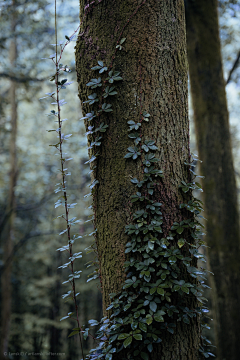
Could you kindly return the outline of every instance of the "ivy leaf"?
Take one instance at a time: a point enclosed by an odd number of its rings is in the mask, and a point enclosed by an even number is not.
[[[131,336],[129,337],[125,340],[123,344],[125,348],[131,344],[132,342],[133,337]]]
[[[120,45],[121,45],[125,42],[126,38],[122,38],[120,41]]]
[[[141,352],[140,354],[142,359],[145,360],[149,360],[148,354],[144,352]]]
[[[130,180],[132,181],[131,182],[135,184],[138,184],[139,181],[135,178],[134,178]]]
[[[112,360],[112,354],[111,353],[107,353],[105,359],[106,360]]]
[[[153,348],[152,344],[150,344],[152,343],[148,344],[147,348],[150,353],[152,352]]]
[[[107,86],[105,89],[105,93],[103,95],[104,99],[105,98],[110,95],[111,96],[118,94],[116,93],[118,92],[114,91],[115,87],[114,86],[112,87]]]
[[[80,120],[88,119],[87,120],[87,121],[91,121],[95,116],[96,118],[96,115],[94,115],[94,111],[90,112],[92,113],[87,113],[86,116],[81,118]]]
[[[71,337],[77,334],[79,334],[79,331],[73,331],[74,332],[70,333],[70,335],[67,336],[70,337]]]
[[[140,312],[138,311],[134,313],[134,318],[136,319],[140,316]]]
[[[156,314],[155,316],[154,314],[154,320],[158,322],[164,322],[164,318],[160,315]]]
[[[135,329],[136,331],[138,324],[137,322],[133,322],[131,325],[131,327],[134,331]]]
[[[158,288],[154,287],[150,289],[150,293],[151,295],[155,293],[157,289]]]
[[[99,127],[95,130],[95,132],[99,131],[102,132],[106,132],[106,130],[108,126],[109,125],[104,125],[104,123],[101,123]]]
[[[105,70],[106,72],[108,68],[106,67],[102,67],[99,71],[100,74],[104,72]]]
[[[155,249],[154,248],[154,243],[152,241],[148,241],[148,248],[151,250]]]
[[[123,80],[123,79],[120,75],[119,77],[120,72],[116,71],[113,74],[113,71],[110,71],[108,75],[110,76],[106,79],[109,83],[113,83],[115,81]]]
[[[183,322],[187,323],[185,324],[190,324],[190,321],[187,316],[184,316],[183,318]]]
[[[154,145],[155,141],[151,140],[146,140],[144,145],[142,145],[142,148],[147,152],[150,150],[158,150],[158,147]]]
[[[128,123],[130,126],[129,127],[129,131],[133,130],[137,130],[141,127],[141,123],[136,123],[132,120],[129,120]]]
[[[180,228],[179,226],[176,230],[178,234],[182,234],[182,233],[184,230],[184,228],[180,226]]]
[[[137,340],[142,340],[142,335],[140,334],[133,334],[133,337]]]
[[[182,285],[181,290],[187,294],[189,294],[189,291],[188,287],[184,286],[183,287]]]
[[[177,259],[175,256],[170,256],[168,260],[171,265],[175,263],[176,263]]]
[[[97,95],[98,94],[94,93],[88,96],[88,98],[90,100],[88,100],[82,103],[89,103],[89,105],[95,104],[94,103],[99,101],[98,97],[97,99]]]
[[[86,340],[88,336],[88,334],[89,328],[86,328],[83,334],[84,341],[85,340]]]
[[[147,122],[150,120],[148,119],[150,116],[150,114],[145,111],[143,113],[143,120]]]
[[[123,333],[118,336],[118,340],[122,340],[127,338],[129,335],[128,333]]]
[[[143,146],[142,144],[142,149],[147,152],[149,151],[149,150],[148,146],[144,144]]]
[[[143,113],[144,118],[145,117],[150,117],[151,115],[145,111]]]
[[[144,323],[140,322],[139,325],[139,327],[142,331],[147,332],[147,325]]]
[[[106,112],[110,112],[114,110],[111,109],[112,105],[110,104],[106,104],[105,102],[102,106],[102,111]]]
[[[93,89],[99,87],[103,86],[102,85],[100,76],[98,79],[91,79],[91,80],[90,82],[86,84],[86,86],[90,86],[92,90]]]
[[[90,69],[93,70],[99,70],[99,73],[103,73],[103,72],[108,70],[108,69],[105,65],[104,67],[103,61],[98,61],[98,65],[93,67],[93,68]]]
[[[157,304],[153,301],[151,301],[149,305],[150,309],[154,312],[156,312],[157,308]]]
[[[133,160],[138,159],[136,158],[142,154],[139,152],[137,147],[129,147],[128,149],[129,153],[127,153],[124,157],[124,158],[128,158],[132,157]]]
[[[122,50],[122,44],[125,42],[126,38],[122,38],[120,41],[120,45],[119,43],[116,47],[117,49]]]
[[[157,289],[157,293],[162,296],[164,296],[164,289],[159,287]]]
[[[183,245],[184,247],[184,245],[186,241],[186,240],[182,238],[178,240],[178,246],[180,249]]]
[[[153,320],[151,316],[150,316],[146,318],[146,322],[149,326],[151,324]]]
[[[134,139],[135,146],[136,145],[138,145],[141,140],[141,138],[138,133],[131,133],[127,136],[130,138]]]

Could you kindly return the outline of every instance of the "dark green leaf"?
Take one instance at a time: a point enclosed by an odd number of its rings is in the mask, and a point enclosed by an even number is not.
[[[142,335],[140,334],[133,334],[133,337],[137,340],[142,340]]]
[[[142,359],[145,360],[149,360],[148,354],[144,352],[141,352],[140,354]]]
[[[147,348],[150,353],[152,352],[153,348],[152,344],[148,344]]]
[[[147,325],[144,323],[140,322],[139,325],[139,327],[142,331],[147,332]]]
[[[184,230],[184,228],[182,227],[178,227],[176,230],[178,234],[181,234]]]
[[[118,340],[122,340],[127,338],[129,335],[128,333],[123,333],[118,336]]]
[[[129,337],[125,340],[123,344],[125,348],[131,344],[132,342],[133,337],[131,336]]]
[[[150,309],[154,312],[156,312],[157,308],[157,304],[153,301],[151,301],[149,305]]]
[[[156,314],[158,315],[154,315],[154,317],[155,321],[160,322],[164,322],[164,318],[160,315]]]

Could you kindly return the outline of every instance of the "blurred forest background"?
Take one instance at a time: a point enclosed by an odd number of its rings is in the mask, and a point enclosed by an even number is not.
[[[0,238],[1,308],[9,309],[1,314],[1,329],[10,324],[8,331],[1,334],[1,339],[7,343],[9,359],[77,359],[81,356],[77,337],[67,338],[72,329],[77,325],[71,320],[58,321],[72,310],[73,303],[62,300],[62,296],[67,290],[62,283],[67,276],[66,271],[58,268],[65,260],[65,254],[55,250],[66,244],[64,239],[58,235],[63,225],[60,219],[52,220],[60,214],[55,205],[57,195],[53,192],[60,176],[58,159],[55,155],[55,148],[48,146],[56,141],[56,133],[46,131],[53,128],[53,119],[45,115],[50,111],[50,98],[40,100],[46,93],[54,91],[54,82],[48,81],[54,72],[54,66],[51,60],[42,60],[55,52],[54,21],[54,4],[45,0],[31,1],[27,0],[7,1],[0,1],[0,167]],[[73,134],[66,143],[64,150],[73,159],[69,164],[68,188],[71,202],[77,204],[72,215],[84,221],[91,219],[89,188],[90,179],[88,166],[84,164],[88,159],[84,123],[78,120],[82,117],[77,91],[74,52],[74,41],[64,50],[63,63],[73,71],[66,78],[74,83],[66,90],[65,97],[67,104],[63,109],[63,113],[68,119],[64,126],[67,133]],[[239,192],[240,180],[239,126],[240,106],[240,68],[239,64],[240,50],[240,5],[235,1],[219,0],[219,11],[220,32],[225,79],[229,81],[226,86],[230,119],[236,179]],[[92,258],[92,254],[86,255],[86,250],[94,241],[93,236],[86,236],[78,240],[74,252],[83,251],[83,258],[78,260],[76,270],[83,270],[82,275],[78,283],[80,305],[80,322],[87,325],[88,319],[101,319],[101,293],[97,281],[87,283],[91,270],[86,265]],[[79,3],[75,0],[65,2],[58,0],[58,39],[64,41],[65,35],[70,36],[79,25]],[[190,98],[191,139],[191,150],[196,154],[196,142]],[[75,229],[82,236],[93,231],[91,220]],[[84,345],[86,352],[94,345],[88,340]],[[10,280],[12,287],[12,294],[7,284]],[[59,352],[66,355],[52,355]]]

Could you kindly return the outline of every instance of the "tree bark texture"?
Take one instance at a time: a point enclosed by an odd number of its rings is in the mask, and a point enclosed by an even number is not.
[[[124,81],[113,83],[118,94],[110,99],[113,111],[91,123],[96,129],[102,121],[108,125],[107,131],[101,135],[103,139],[99,154],[92,167],[95,178],[100,182],[93,190],[97,247],[100,264],[100,270],[103,295],[103,310],[106,316],[106,308],[110,301],[109,294],[120,290],[125,279],[124,264],[126,259],[125,245],[128,240],[124,227],[131,222],[131,205],[130,198],[136,191],[130,180],[135,177],[141,179],[143,171],[141,163],[123,158],[132,142],[128,136],[128,120],[138,121],[141,117],[141,112],[145,110],[151,114],[149,122],[142,125],[142,139],[155,140],[159,150],[156,155],[159,159],[159,167],[164,173],[164,177],[158,186],[157,199],[161,202],[164,222],[163,227],[164,236],[168,233],[174,221],[183,220],[178,206],[184,201],[179,186],[182,180],[189,181],[189,172],[183,161],[189,160],[189,141],[187,97],[187,65],[185,35],[184,5],[182,0],[146,1],[132,0],[108,1],[104,0],[91,7],[85,1],[80,0],[81,28],[76,47],[76,66],[78,77],[80,101],[86,101],[89,94],[94,93],[85,85],[93,78],[102,76],[90,69],[100,60],[107,66],[113,64],[113,71],[120,71]],[[163,359],[189,360],[200,358],[198,350],[200,341],[199,320],[195,318],[190,325],[178,323],[176,332],[165,336],[161,346],[155,347],[150,360]],[[121,38],[126,38],[122,50],[116,50],[116,46]],[[94,135],[88,135],[89,145],[94,139]],[[83,105],[84,114],[92,109]],[[88,155],[93,155],[91,148]],[[86,128],[90,124],[86,121]],[[118,359],[117,354],[113,359]]]
[[[17,120],[17,110],[16,87],[16,83],[12,81],[9,90],[11,113],[11,127],[10,150],[10,163],[9,186],[9,190],[6,209],[6,213],[10,214],[7,218],[2,235],[2,240],[4,244],[4,254],[3,259],[6,264],[5,270],[1,277],[1,293],[2,297],[1,314],[1,336],[0,359],[5,359],[4,353],[8,352],[8,347],[10,327],[11,307],[11,275],[12,263],[8,259],[12,252],[14,233],[13,235],[14,227],[14,221],[15,193],[16,179],[17,175],[16,150]],[[16,37],[11,41],[9,55],[10,65],[15,66],[17,55],[17,48]],[[14,33],[16,25],[16,20],[13,15],[11,28]]]
[[[239,309],[240,295],[240,249],[239,218],[236,187],[232,153],[226,97],[221,57],[217,8],[217,0],[206,1],[196,0],[187,0],[186,5],[187,43],[192,100],[194,111],[194,117],[199,157],[202,161],[200,166],[201,174],[205,176],[203,183],[206,223],[206,240],[208,247],[208,256],[209,268],[215,275],[210,277],[213,299],[214,321],[218,359],[225,360],[239,360],[240,346],[239,338],[240,330],[240,313]]]

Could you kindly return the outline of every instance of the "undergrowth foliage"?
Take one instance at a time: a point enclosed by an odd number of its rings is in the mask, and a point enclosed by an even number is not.
[[[57,129],[49,130],[58,132],[58,142],[53,145],[58,151],[60,158],[62,181],[58,184],[55,192],[61,194],[54,207],[63,205],[66,213],[59,215],[66,221],[66,227],[59,235],[66,234],[68,244],[57,250],[69,252],[69,259],[61,268],[70,268],[70,275],[65,283],[71,284],[71,290],[62,297],[71,297],[75,304],[75,314],[70,313],[60,320],[74,316],[78,324],[69,336],[78,334],[82,345],[82,335],[85,340],[89,335],[89,328],[100,325],[95,339],[99,345],[86,357],[90,360],[100,359],[111,360],[115,353],[122,353],[122,359],[139,359],[148,360],[155,344],[161,343],[165,331],[174,334],[177,322],[191,323],[191,319],[205,315],[208,311],[204,304],[206,300],[203,296],[203,288],[208,286],[204,283],[206,276],[206,270],[197,267],[197,260],[206,261],[198,248],[204,243],[201,239],[203,226],[199,220],[202,209],[202,202],[191,194],[193,190],[201,190],[201,185],[195,180],[197,176],[192,169],[197,160],[196,156],[186,159],[185,166],[189,168],[189,183],[182,181],[180,188],[187,202],[180,204],[184,220],[175,219],[168,234],[163,235],[163,219],[161,198],[157,190],[164,174],[157,166],[158,158],[154,155],[157,150],[156,141],[145,137],[141,125],[151,123],[151,116],[145,108],[140,95],[139,117],[128,121],[126,125],[129,131],[128,136],[134,144],[126,149],[125,159],[137,165],[141,164],[142,173],[136,178],[130,179],[133,191],[131,198],[132,208],[131,222],[126,224],[125,231],[129,238],[125,251],[127,259],[125,263],[126,279],[120,292],[110,294],[111,303],[108,307],[109,315],[100,321],[90,319],[88,329],[80,325],[78,316],[77,293],[75,287],[75,280],[80,277],[80,271],[74,271],[73,262],[83,254],[73,252],[74,241],[80,236],[71,234],[71,227],[80,221],[69,217],[70,210],[77,204],[68,204],[66,178],[69,174],[65,164],[71,158],[65,158],[63,151],[64,142],[72,135],[64,135],[62,131],[61,107],[65,102],[60,97],[60,93],[70,84],[67,79],[61,79],[61,75],[71,70],[60,63],[63,51],[72,38],[66,37],[66,42],[58,44],[56,39],[56,53],[49,57],[55,65],[55,73],[50,80],[55,81],[55,92],[45,94],[55,101],[51,104],[57,106],[57,111],[52,109],[48,116],[56,117]],[[91,109],[82,119],[88,125],[86,134],[90,140],[89,148],[91,156],[88,162],[94,179],[90,187],[93,198],[93,211],[95,207],[95,188],[98,184],[95,162],[101,151],[101,145],[104,140],[104,133],[108,131],[108,126],[104,121],[104,114],[110,116],[112,111],[111,98],[118,95],[118,83],[123,81],[120,71],[114,69],[114,55],[124,49],[124,43],[129,39],[121,38],[127,23],[122,30],[110,64],[105,64],[100,58],[92,69],[86,86],[93,91],[83,103]],[[203,336],[199,351],[207,358],[213,354],[208,350],[209,341]],[[93,1],[85,7],[85,15],[101,1]],[[99,277],[98,267],[91,279]],[[144,0],[127,22],[145,2]],[[60,46],[60,54],[57,56],[57,46]],[[173,305],[172,298],[176,299],[177,292],[177,301]],[[195,308],[186,305],[196,303]],[[96,250],[93,245],[89,251]],[[140,73],[142,63],[139,61]],[[98,264],[96,259],[92,265]],[[203,322],[202,327],[208,327]],[[188,301],[194,297],[195,301]],[[189,216],[186,220],[186,212]]]

